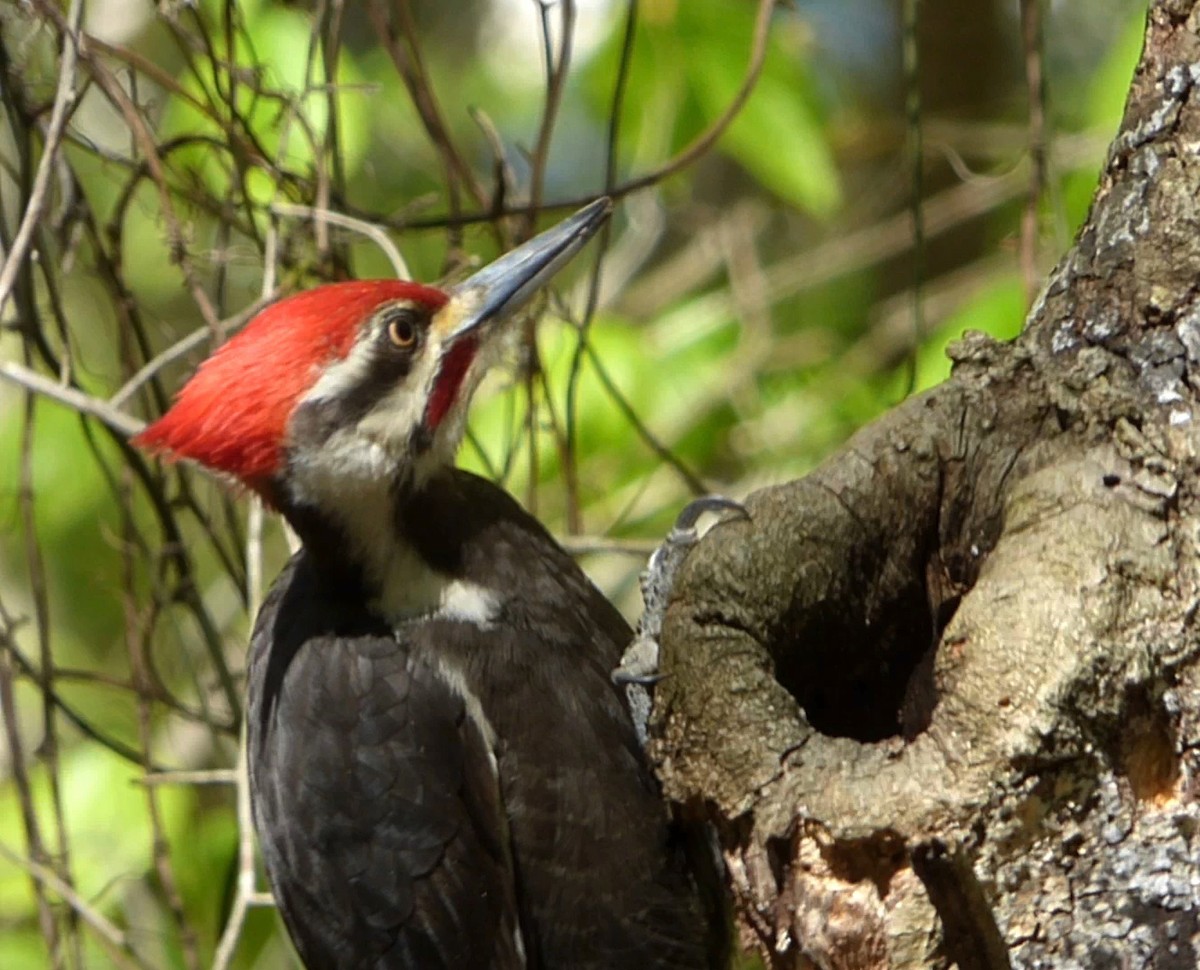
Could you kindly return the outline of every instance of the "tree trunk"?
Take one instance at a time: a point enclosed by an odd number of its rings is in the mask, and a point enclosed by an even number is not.
[[[1021,338],[1007,345],[970,333],[954,347],[954,377],[865,429],[809,477],[750,495],[749,518],[716,526],[687,558],[666,617],[652,747],[668,795],[715,822],[727,863],[742,942],[757,944],[771,967],[869,968],[1140,967],[1192,969],[1200,965],[1200,813],[1194,781],[1200,774],[1200,646],[1194,621],[1200,605],[1197,412],[1200,376],[1200,2],[1160,0],[1150,10],[1145,49],[1086,224],[1046,285]]]

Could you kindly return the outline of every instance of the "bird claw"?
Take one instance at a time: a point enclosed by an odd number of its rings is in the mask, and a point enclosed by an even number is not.
[[[696,527],[703,514],[734,512],[740,517],[748,517],[748,512],[740,503],[722,496],[712,495],[695,499],[682,509],[666,538],[650,557],[647,567],[639,579],[644,603],[643,614],[639,623],[639,634],[657,641],[678,572],[691,549],[701,536]]]
[[[665,676],[659,669],[659,640],[666,611],[678,572],[691,549],[701,537],[696,527],[704,513],[736,513],[738,517],[749,518],[749,513],[739,502],[720,496],[713,495],[695,499],[682,509],[666,538],[651,556],[640,578],[644,607],[635,638],[622,656],[621,664],[610,674],[614,684],[624,686],[639,742],[644,746],[648,738],[648,722],[650,710],[650,688]]]
[[[679,513],[673,527],[673,532],[681,532],[694,531],[695,525],[703,514],[707,512],[718,514],[725,512],[735,512],[739,518],[749,518],[749,513],[743,505],[735,500],[719,495],[706,495],[693,500],[686,505]]]
[[[613,670],[611,677],[615,684],[628,686],[635,685],[645,688],[654,686],[661,681],[666,678],[667,674],[658,672],[643,674],[633,674],[626,671],[621,666]]]
[[[620,685],[639,685],[645,687],[652,686],[663,678],[658,671],[658,643],[653,639],[638,634],[622,656],[621,665],[612,671],[611,678],[614,683]]]

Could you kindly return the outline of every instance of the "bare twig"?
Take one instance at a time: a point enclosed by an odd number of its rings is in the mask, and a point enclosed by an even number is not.
[[[249,788],[245,725],[243,725],[238,764],[233,776],[236,787],[238,830],[238,870],[234,901],[230,915],[222,934],[213,963],[213,970],[225,970],[232,959],[248,908],[257,905],[271,905],[271,895],[258,892],[254,848],[254,837]],[[256,615],[261,604],[263,592],[262,537],[264,525],[264,511],[261,501],[254,499],[251,506],[246,555],[247,593],[251,615]]]
[[[469,110],[471,116],[483,134],[493,155],[493,165],[495,184],[491,206],[497,210],[501,209],[510,190],[515,181],[515,177],[508,162],[501,137],[493,121],[482,109],[472,106]]]
[[[132,678],[137,688],[137,716],[144,771],[153,771],[152,750],[154,737],[153,716],[154,686],[147,661],[152,637],[149,611],[138,605],[136,574],[137,564],[133,554],[134,544],[129,540],[134,529],[131,512],[132,474],[125,468],[123,485],[127,491],[126,500],[121,503],[126,541],[122,545],[126,645],[131,667]],[[145,790],[146,807],[151,831],[151,852],[159,889],[178,932],[184,961],[189,970],[198,970],[199,962],[196,932],[187,919],[175,876],[168,840],[164,828],[157,789],[148,786]]]
[[[652,432],[617,386],[593,348],[588,344],[586,351],[587,359],[606,392],[638,436],[662,462],[673,470],[695,496],[703,495],[708,491],[699,477]]]
[[[146,363],[108,400],[107,407],[119,412],[129,399],[166,367],[213,339],[212,331],[207,327],[202,327],[180,339]],[[270,290],[267,295],[254,302],[232,317],[222,321],[218,328],[220,340],[239,329],[261,310],[279,297],[278,291]],[[129,421],[137,421],[131,417],[125,417]]]
[[[1047,177],[1047,157],[1046,92],[1043,67],[1044,42],[1042,0],[1021,0],[1020,9],[1028,110],[1028,136],[1030,160],[1029,187],[1020,227],[1020,263],[1028,308],[1036,298],[1041,276],[1037,262],[1040,217],[1039,213]]]
[[[424,127],[441,160],[451,214],[456,220],[461,215],[459,188],[464,185],[479,207],[486,206],[486,194],[452,141],[420,55],[416,29],[407,0],[395,0],[394,4],[404,38],[397,36],[391,25],[382,0],[370,0],[368,13],[378,36],[388,51],[407,89]],[[456,248],[460,241],[452,236],[451,247]]]
[[[902,56],[905,86],[905,121],[907,156],[910,179],[909,208],[912,230],[910,304],[913,336],[913,349],[907,362],[906,394],[912,394],[916,381],[916,349],[925,331],[923,291],[926,273],[926,231],[924,213],[924,137],[922,103],[920,85],[920,54],[918,39],[919,0],[903,0],[903,27]]]
[[[144,765],[144,754],[101,732],[51,688],[48,692],[52,702],[62,714],[80,733],[133,764]],[[45,679],[41,673],[18,649],[12,629],[6,622],[4,629],[0,629],[0,651],[9,653],[20,669],[22,675],[39,684],[44,683]],[[56,672],[58,681],[72,676],[73,672],[58,668]],[[87,672],[90,679],[98,676],[93,672]],[[153,769],[161,771],[165,769],[155,765]]]
[[[69,116],[75,104],[76,94],[75,87],[78,58],[77,36],[83,13],[83,0],[72,0],[62,31],[61,62],[55,99],[44,141],[43,150],[19,227],[0,270],[0,317],[2,317],[17,276],[48,204],[49,191],[58,153]]]
[[[765,267],[766,283],[759,297],[771,304],[843,275],[858,271],[904,253],[912,242],[911,213],[903,212],[781,259]],[[926,199],[923,206],[924,226],[929,239],[1020,197],[1027,190],[1027,168],[1021,164],[1006,175],[994,178],[976,178],[965,184],[954,186]],[[679,289],[667,281],[675,269],[668,264],[657,273],[647,275],[622,298],[625,310],[639,314],[652,313],[680,297]],[[1060,139],[1057,155],[1067,169],[1092,162],[1102,150],[1102,144],[1093,134]],[[734,308],[728,293],[716,292],[694,299],[687,308],[692,319],[728,319]]]
[[[605,195],[617,199],[655,185],[691,166],[714,146],[735,119],[752,93],[760,75],[766,57],[772,11],[776,0],[759,0],[747,68],[742,81],[726,109],[703,131],[668,161],[651,171],[622,183],[603,193],[591,193],[538,206],[522,204],[466,214],[454,208],[447,214],[413,220],[403,216],[386,220],[386,224],[393,228],[410,230],[460,228],[468,225],[494,221],[500,217],[516,216],[527,218],[538,213],[566,211],[576,209]]]
[[[523,235],[531,236],[534,229],[535,212],[539,209],[551,141],[571,63],[576,15],[575,0],[558,0],[561,33],[557,55],[553,52],[549,15],[549,4],[542,0],[534,0],[538,6],[547,73],[546,94],[536,144],[531,156],[530,188],[529,193],[530,212],[526,218]]]
[[[180,785],[195,786],[218,785],[235,785],[237,778],[236,770],[227,769],[212,769],[210,770],[178,771],[157,771],[148,773],[139,780],[140,784],[149,786],[158,785]]]
[[[98,59],[85,48],[76,50],[91,75],[120,114],[144,157],[158,191],[162,215],[167,224],[172,259],[180,268],[196,306],[205,320],[215,332],[219,322],[215,309],[200,283],[187,255],[183,227],[176,211],[157,145],[138,109],[120,83]],[[32,0],[40,13],[59,24],[64,30],[68,29],[62,20],[62,15],[46,0]]]
[[[253,830],[245,747],[245,731],[243,736],[236,776],[238,834],[238,872],[234,900],[229,917],[221,935],[212,964],[212,970],[229,970],[248,910],[253,907],[270,906],[275,903],[271,894],[257,890]]]
[[[68,884],[49,868],[33,859],[23,857],[4,843],[0,843],[0,857],[29,874],[34,881],[57,895],[88,925],[95,931],[111,957],[118,966],[143,968],[141,970],[151,970],[151,965],[136,953],[127,935],[86,901]]]
[[[603,273],[604,259],[611,240],[612,224],[610,219],[601,229],[589,278],[586,303],[578,330],[566,386],[565,431],[561,449],[564,481],[567,494],[568,532],[580,532],[583,526],[579,490],[576,411],[578,402],[578,390],[587,339],[598,303]],[[638,12],[638,0],[628,0],[622,38],[621,53],[609,113],[605,175],[605,193],[614,191],[620,132],[620,121],[632,58]]]
[[[329,210],[283,202],[274,202],[271,209],[276,215],[312,219],[315,224],[329,224],[352,230],[369,239],[381,249],[389,260],[398,279],[409,280],[413,278],[405,260],[399,250],[381,227],[351,216]]]
[[[753,91],[764,65],[768,46],[771,17],[776,0],[759,0],[748,63],[742,82],[724,111],[702,132],[665,164],[650,172],[626,182],[614,189],[615,196],[619,197],[656,184],[689,167],[713,147],[737,116]]]
[[[70,386],[65,386],[30,369],[14,362],[0,361],[0,378],[64,405],[79,413],[96,419],[126,437],[133,437],[145,427],[145,422],[125,413],[105,402]]]
[[[7,650],[0,650],[0,716],[3,720],[8,750],[9,768],[15,787],[27,846],[34,859],[47,859],[47,855],[34,802],[20,726],[17,719],[11,653]],[[31,872],[33,893],[37,907],[39,927],[51,955],[58,953],[58,935],[53,913],[43,888],[43,881]],[[0,612],[6,637],[11,636],[12,622],[6,614]]]

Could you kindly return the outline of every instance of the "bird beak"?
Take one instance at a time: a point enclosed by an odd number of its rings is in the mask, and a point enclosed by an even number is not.
[[[462,306],[462,314],[444,340],[449,345],[470,334],[478,334],[489,322],[509,317],[526,303],[542,287],[593,237],[611,213],[612,201],[602,197],[580,210],[562,222],[526,242],[483,268],[451,291],[451,302]]]
[[[494,324],[509,318],[596,234],[611,212],[612,202],[603,197],[486,266],[450,292],[448,302],[434,319],[433,328],[440,349],[435,373],[424,415],[422,433],[428,447],[447,416],[454,412],[458,419],[448,422],[451,430],[440,437],[453,449],[460,437],[465,403],[485,370],[490,366],[495,351],[481,353],[484,347],[499,344],[490,338],[496,331]]]

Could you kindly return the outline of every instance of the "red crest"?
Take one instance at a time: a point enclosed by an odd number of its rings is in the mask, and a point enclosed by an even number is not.
[[[261,312],[240,332],[214,352],[181,389],[171,409],[132,440],[135,445],[176,458],[187,458],[234,476],[269,499],[271,478],[280,470],[289,418],[298,402],[332,361],[345,358],[359,335],[361,326],[382,303],[411,298],[437,309],[447,301],[443,291],[409,282],[390,280],[375,280],[328,284],[285,298]]]

